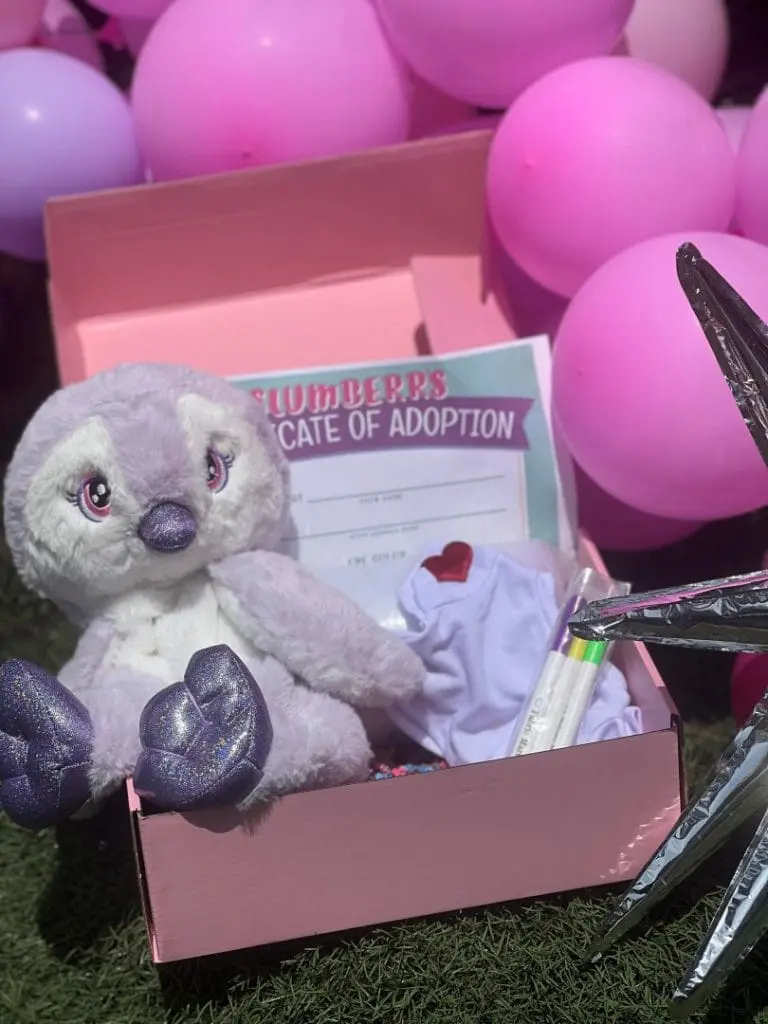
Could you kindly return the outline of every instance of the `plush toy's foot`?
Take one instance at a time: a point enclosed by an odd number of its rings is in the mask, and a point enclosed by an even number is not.
[[[151,698],[145,707],[140,720],[140,735],[142,747],[133,776],[134,786],[140,795],[166,810],[191,810],[239,803],[258,785],[272,742],[272,724],[263,695],[247,668],[229,648],[222,645],[199,651],[191,658],[183,682],[175,683]]]
[[[55,824],[70,817],[88,801],[90,794],[88,773],[93,734],[89,713],[77,698],[53,676],[30,662],[14,659],[0,665],[0,806],[14,822],[28,828],[37,829]]]

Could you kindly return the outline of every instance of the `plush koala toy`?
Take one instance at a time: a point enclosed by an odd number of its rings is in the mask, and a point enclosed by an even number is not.
[[[13,821],[37,829],[89,809],[131,774],[137,791],[161,809],[187,810],[231,803],[243,808],[293,790],[352,782],[366,778],[371,754],[365,729],[354,707],[382,707],[411,695],[422,685],[423,667],[416,654],[339,593],[318,582],[305,567],[275,551],[289,515],[288,468],[260,402],[221,379],[176,366],[131,363],[56,392],[33,417],[14,454],[5,483],[5,526],[8,544],[21,577],[31,589],[54,602],[84,630],[75,653],[56,678],[33,664],[14,659],[0,666],[0,804]]]

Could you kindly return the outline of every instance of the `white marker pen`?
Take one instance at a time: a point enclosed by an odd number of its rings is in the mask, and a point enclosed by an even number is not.
[[[548,749],[544,744],[553,739],[559,723],[551,721],[551,714],[562,672],[569,659],[567,652],[573,640],[568,627],[569,620],[587,600],[582,595],[576,594],[566,601],[559,615],[554,638],[524,714],[524,719],[513,740],[508,757]]]
[[[600,672],[605,660],[608,646],[607,642],[593,641],[585,644],[579,660],[572,669],[564,671],[562,679],[563,685],[559,727],[552,745],[553,750],[571,746],[576,740],[581,723],[592,699]]]

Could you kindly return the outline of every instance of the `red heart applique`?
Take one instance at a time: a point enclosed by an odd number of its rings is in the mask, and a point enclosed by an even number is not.
[[[465,582],[468,577],[473,557],[473,549],[469,544],[462,542],[452,542],[445,546],[441,554],[429,557],[422,562],[421,566],[431,573],[438,582]]]

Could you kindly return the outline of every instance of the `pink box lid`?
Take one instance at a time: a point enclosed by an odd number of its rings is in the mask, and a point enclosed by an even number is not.
[[[430,317],[433,349],[466,346],[469,337],[506,340],[515,333],[485,275],[486,232],[484,170],[491,133],[478,132],[372,151],[356,156],[54,200],[45,209],[51,276],[50,290],[62,382],[69,383],[121,361],[158,360],[179,361],[224,374],[411,356],[423,346],[422,306]],[[434,273],[443,280],[436,302]],[[414,288],[414,266],[422,283]]]

